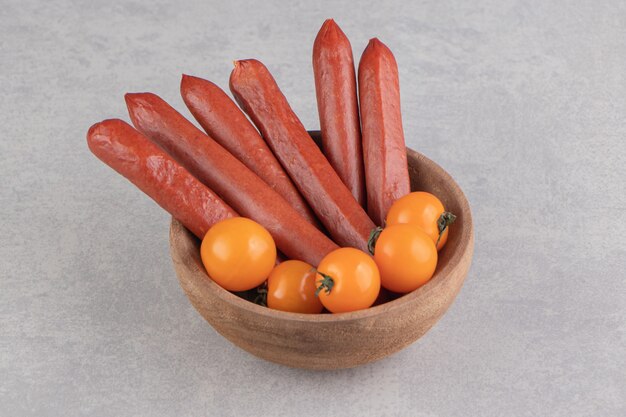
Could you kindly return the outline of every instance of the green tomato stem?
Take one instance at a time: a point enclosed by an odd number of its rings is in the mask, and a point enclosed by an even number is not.
[[[375,227],[370,233],[370,235],[368,241],[368,250],[372,256],[374,254],[376,242],[378,238],[383,230],[383,228],[381,227]]]
[[[320,281],[320,285],[316,288],[315,295],[319,297],[319,293],[323,290],[327,293],[325,294],[330,294],[332,289],[334,285],[334,281],[332,277],[321,272],[317,271],[318,274],[322,276],[322,280]]]
[[[254,303],[264,307],[267,307],[267,296],[268,292],[267,288],[266,283],[259,285],[256,290],[257,294],[253,301]]]
[[[439,233],[439,235],[435,245],[437,247],[443,234],[448,227],[455,221],[457,217],[453,213],[449,212],[443,212],[440,216],[437,222]]]

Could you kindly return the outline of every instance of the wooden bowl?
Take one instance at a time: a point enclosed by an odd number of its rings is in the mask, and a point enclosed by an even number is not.
[[[420,153],[407,149],[412,191],[429,191],[440,198],[447,209],[458,216],[451,228],[446,246],[440,251],[437,269],[432,279],[422,287],[392,301],[363,310],[349,313],[308,315],[277,311],[257,305],[223,289],[209,278],[201,262],[198,239],[176,220],[172,219],[170,231],[171,254],[180,284],[194,307],[217,332],[241,348],[263,359],[293,367],[313,369],[333,369],[354,367],[380,359],[400,350],[415,341],[429,330],[446,311],[459,291],[468,272],[473,254],[473,228],[469,204],[459,186],[443,169]]]

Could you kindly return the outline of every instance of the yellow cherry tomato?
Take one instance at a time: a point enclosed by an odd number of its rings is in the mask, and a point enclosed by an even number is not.
[[[296,260],[288,260],[276,266],[271,272],[268,278],[267,297],[267,306],[270,308],[284,311],[300,313],[321,313],[323,307],[319,299],[316,295],[316,270],[310,265],[304,262]]]
[[[374,259],[380,271],[381,283],[384,288],[397,293],[407,293],[418,288],[427,282],[433,275],[437,265],[438,255],[435,245],[430,236],[416,226],[409,224],[398,224],[389,226],[382,230],[375,243],[374,250]]]
[[[206,234],[201,245],[201,258],[209,276],[217,283],[224,288],[231,291],[245,291],[256,287],[265,281],[276,263],[276,248],[273,238],[264,227],[250,219],[241,217],[236,217],[221,221],[212,226]]]
[[[456,218],[452,213],[446,212],[444,207],[440,200],[435,196],[427,192],[413,192],[395,200],[387,214],[386,225],[405,224],[412,224],[417,226],[429,235],[439,250],[445,245],[448,235],[449,225],[453,223]]]
[[[318,266],[316,283],[319,298],[322,304],[332,313],[348,312],[367,308],[371,306],[377,298],[380,288],[380,276],[377,265],[369,255],[355,248],[341,248],[331,252],[324,257]]]

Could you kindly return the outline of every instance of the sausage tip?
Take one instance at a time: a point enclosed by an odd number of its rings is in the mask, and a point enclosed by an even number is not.
[[[94,141],[98,131],[102,122],[98,122],[94,124],[88,129],[88,131],[86,137],[87,144],[92,153],[96,153],[94,151]]]
[[[189,89],[194,85],[200,80],[199,78],[191,75],[186,74],[182,74],[180,85],[181,92],[184,97],[184,92]]]
[[[96,133],[97,129],[98,129],[101,122],[98,122],[94,124],[88,129],[87,135],[86,135],[88,143],[90,143],[91,139]]]
[[[125,101],[128,107],[132,106],[138,103],[139,100],[142,93],[126,93],[124,96]]]
[[[321,42],[332,42],[331,39],[344,38],[347,40],[346,36],[337,24],[331,17],[324,22],[319,31],[314,43],[314,48]]]
[[[253,66],[264,66],[261,62],[256,59],[252,58],[248,58],[250,59],[244,59],[232,61],[235,67],[235,70],[242,68],[242,69],[246,67]]]
[[[87,135],[87,139],[89,140],[94,137],[101,133],[102,129],[106,131],[109,125],[122,124],[126,123],[120,119],[115,118],[111,119],[106,119],[99,122],[93,124],[88,130]]]
[[[98,141],[98,137],[103,136],[109,135],[111,130],[119,126],[129,125],[121,119],[114,118],[112,119],[106,119],[102,121],[96,123],[91,126],[88,130],[86,137],[88,146],[92,153],[97,154],[96,150]]]
[[[229,83],[232,87],[233,79],[235,78],[244,77],[247,72],[251,70],[250,65],[258,61],[254,59],[245,59],[243,60],[237,60],[233,61],[234,67],[231,73]]]
[[[390,65],[397,66],[395,58],[390,48],[377,38],[376,37],[371,39],[363,52],[361,59],[361,62],[365,60],[367,56],[367,59],[372,59],[376,60],[389,61]]]
[[[325,20],[320,30],[320,32],[324,32],[330,30],[330,29],[334,29],[338,27],[336,23],[333,18],[329,18]]]
[[[386,51],[391,52],[387,46],[381,40],[376,37],[370,39],[366,48],[366,50],[371,49],[382,49]]]
[[[153,93],[149,92],[141,92],[139,93],[126,93],[124,97],[127,107],[129,111],[133,108],[141,108],[146,107],[150,108],[155,104],[163,100],[157,95]]]

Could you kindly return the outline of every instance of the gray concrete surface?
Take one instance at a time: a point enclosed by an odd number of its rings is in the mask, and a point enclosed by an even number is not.
[[[626,5],[621,1],[357,2],[316,1],[216,2],[211,1],[53,2],[2,0],[0,10],[0,303],[0,416],[348,416],[626,416]],[[310,58],[313,39],[325,17],[334,17],[351,39],[357,58],[370,37],[378,36],[394,50],[399,66],[407,142],[438,162],[456,178],[472,203],[476,229],[476,251],[472,270],[455,304],[432,331],[407,349],[383,361],[352,370],[318,373],[290,369],[258,360],[223,340],[196,314],[179,287],[168,255],[168,215],[88,152],[84,137],[89,125],[106,117],[127,117],[122,95],[128,91],[155,91],[187,115],[177,91],[181,72],[207,77],[225,88],[233,59],[257,57],[268,65],[307,127],[318,127]]]

